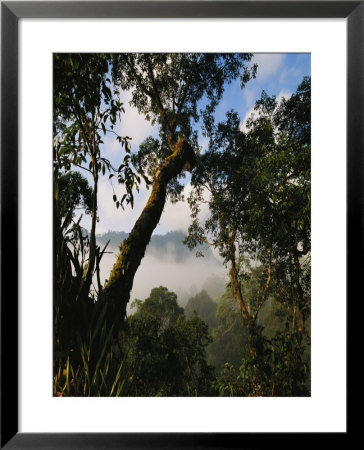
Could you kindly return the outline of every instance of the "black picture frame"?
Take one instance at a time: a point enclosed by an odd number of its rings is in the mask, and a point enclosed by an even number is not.
[[[95,1],[74,1],[70,2],[54,1],[1,1],[1,237],[1,448],[78,449],[118,448],[122,449],[163,448],[177,449],[194,448],[265,448],[275,435],[250,433],[69,433],[58,434],[18,432],[18,282],[18,129],[18,23],[21,18],[237,18],[347,18],[347,257],[347,303],[356,293],[363,271],[363,199],[364,89],[364,1],[326,1]],[[308,433],[301,436],[298,443],[296,434],[279,434],[279,445],[284,447],[289,443],[307,445],[311,437]],[[347,437],[350,430],[348,402],[347,432],[335,435],[336,444]],[[315,434],[315,444],[318,443],[319,434]],[[327,445],[327,435],[323,434],[323,438]],[[348,354],[352,351],[348,345]]]

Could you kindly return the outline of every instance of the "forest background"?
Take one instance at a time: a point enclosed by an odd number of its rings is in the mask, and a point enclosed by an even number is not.
[[[264,91],[242,121],[233,109],[227,110],[225,122],[217,122],[216,113],[220,100],[226,106],[225,92],[233,96],[257,75],[258,65],[249,54],[54,54],[54,395],[159,395],[233,395],[256,396],[267,395],[300,396],[310,394],[310,226],[311,96],[310,77],[305,77],[289,99],[278,100]],[[145,302],[138,300],[136,313],[126,317],[135,275],[164,209],[167,196],[173,204],[184,199],[185,171],[192,172],[188,199],[192,220],[184,243],[202,257],[201,243],[217,250],[230,276],[226,293],[235,306],[219,303],[214,324],[211,298],[202,290],[202,297],[196,296],[194,306],[186,304],[187,318],[177,303],[177,296],[164,287],[154,288]],[[96,228],[99,221],[100,181],[107,173],[112,190],[112,198],[117,210],[134,206],[135,189],[139,194],[142,181],[151,192],[145,206],[126,239],[120,243],[116,261],[108,278],[102,283],[100,266],[109,242],[103,248],[96,242]],[[135,149],[130,144],[132,138],[123,133],[121,116],[125,111],[121,100],[125,91],[130,93],[129,103],[157,129]],[[220,356],[220,376],[216,378],[215,367],[206,360],[207,344],[219,342],[228,332],[233,340],[224,338],[212,353],[232,351],[233,357]],[[283,319],[274,332],[263,325],[261,315],[269,300],[268,312]],[[88,233],[75,213],[80,208],[92,218]],[[117,163],[108,156],[108,146],[124,154]],[[73,168],[89,173],[90,182]],[[207,149],[199,143],[202,137],[208,140]],[[111,135],[116,146],[104,141]],[[280,82],[284,82],[286,73],[282,70]],[[217,335],[210,329],[218,325]],[[122,185],[120,194],[115,185]]]

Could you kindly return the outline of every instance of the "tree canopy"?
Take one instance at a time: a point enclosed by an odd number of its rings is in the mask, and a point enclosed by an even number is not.
[[[142,302],[138,300],[135,305],[137,309],[135,313],[128,318],[129,337],[124,344],[127,348],[126,370],[132,375],[129,381],[129,390],[136,395],[153,395],[186,396],[209,395],[211,391],[211,384],[213,377],[212,367],[208,366],[206,362],[206,347],[210,340],[207,325],[196,316],[187,319],[182,308],[178,306],[176,294],[161,286],[152,290],[149,297]]]
[[[167,193],[174,191],[176,195],[182,190],[177,181],[183,172],[194,168],[198,149],[196,140],[198,135],[193,132],[191,123],[202,115],[205,127],[210,128],[212,120],[212,114],[221,98],[225,85],[240,76],[242,85],[255,75],[255,65],[249,70],[243,63],[251,59],[252,54],[121,54],[112,56],[113,65],[112,74],[114,82],[123,89],[132,91],[132,103],[145,118],[160,125],[160,144],[154,141],[145,144],[142,148],[142,153],[136,156],[139,171],[145,176],[145,167],[150,168],[149,161],[153,161],[155,168],[153,173],[152,191],[146,205],[125,242],[121,245],[119,254],[102,295],[110,305],[111,315],[119,314],[122,319],[125,315],[135,274],[144,255],[152,234],[160,219],[165,203]],[[204,97],[208,103],[200,112],[197,108],[198,103]],[[142,155],[148,158],[147,164],[143,163]]]
[[[293,95],[281,101],[264,91],[256,102],[253,114],[243,124],[237,112],[226,108],[224,120],[216,121],[217,108],[229,83],[243,89],[259,70],[248,53],[175,53],[79,54],[55,53],[54,57],[53,124],[54,234],[54,340],[54,396],[208,396],[212,395],[271,396],[309,395],[311,275],[310,270],[311,238],[310,220],[311,204],[311,79],[305,76]],[[167,285],[153,288],[147,298],[129,303],[136,274],[169,198],[173,203],[181,200],[187,172],[190,180],[188,202],[191,213],[191,223],[184,243],[201,257],[207,248],[211,259],[198,258],[202,269],[219,253],[221,268],[196,290],[183,309],[177,294]],[[149,196],[129,232],[109,232],[98,242],[96,232],[99,216],[101,179],[112,184],[112,197],[121,225],[128,208],[133,208],[135,192],[145,183]],[[121,99],[130,96],[130,104],[144,119],[155,126],[154,133],[132,149],[128,130],[120,131],[120,122],[125,110]],[[171,242],[180,244],[182,232],[174,230],[167,239],[156,235],[152,244],[159,248],[153,257],[163,259]],[[111,238],[113,249],[118,244],[116,259],[105,281],[101,283],[100,266]],[[176,264],[184,264],[193,255],[177,250]],[[108,159],[108,145],[118,146],[117,157]],[[82,227],[84,213],[90,218],[89,230]],[[202,146],[201,137],[208,142],[208,149]]]
[[[301,290],[299,279],[301,275],[299,258],[309,253],[310,245],[310,80],[305,78],[294,96],[278,105],[275,97],[270,97],[264,92],[255,107],[256,116],[247,121],[248,132],[241,131],[241,124],[236,112],[228,112],[226,121],[217,125],[211,136],[209,150],[200,157],[192,178],[193,189],[189,198],[191,208],[192,222],[186,242],[192,248],[204,242],[217,248],[229,269],[231,285],[246,324],[250,328],[254,323],[261,307],[266,299],[272,276],[272,270],[287,270],[286,276],[295,276],[297,290]],[[243,297],[241,286],[249,273],[247,257],[256,260],[262,271],[262,282],[258,290],[254,306]],[[200,205],[205,202],[209,204],[209,217],[201,224],[199,220]]]

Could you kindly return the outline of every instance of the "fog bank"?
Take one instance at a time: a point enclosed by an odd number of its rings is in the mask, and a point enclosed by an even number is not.
[[[177,294],[179,305],[185,306],[189,298],[205,289],[212,299],[217,301],[224,291],[227,280],[226,272],[221,259],[210,251],[206,251],[206,257],[196,257],[196,252],[188,250],[186,246],[182,244],[183,234],[179,232],[170,232],[165,235],[153,237],[144,257],[137,271],[134,282],[129,304],[136,298],[143,300],[148,297],[154,287],[164,286]],[[115,246],[106,248],[110,253],[105,253],[101,261],[100,270],[101,282],[105,281],[108,277],[115,261],[118,250]],[[99,236],[99,243],[103,242],[102,236]]]

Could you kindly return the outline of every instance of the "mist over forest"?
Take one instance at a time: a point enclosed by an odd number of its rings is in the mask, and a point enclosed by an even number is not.
[[[183,242],[186,236],[182,231],[171,231],[163,235],[153,235],[136,274],[130,300],[147,298],[154,287],[164,286],[177,294],[177,300],[180,306],[185,307],[190,297],[194,296],[204,289],[213,300],[218,301],[225,290],[225,285],[228,281],[222,259],[208,247],[201,246],[192,252]],[[129,234],[124,232],[110,231],[96,236],[98,244],[103,247],[109,242],[100,264],[100,274],[102,280],[106,280],[115,261],[119,246]],[[198,251],[203,252],[204,257],[195,255]]]

